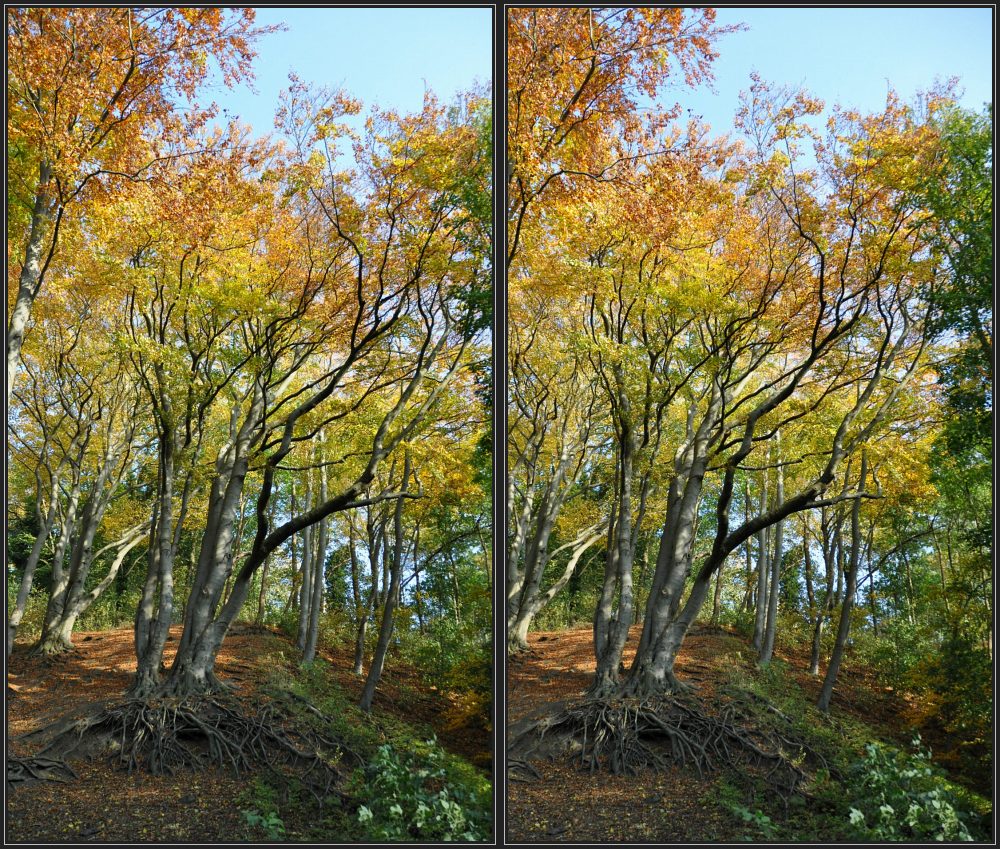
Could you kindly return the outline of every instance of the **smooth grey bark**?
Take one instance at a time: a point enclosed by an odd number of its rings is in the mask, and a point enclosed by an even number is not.
[[[7,630],[6,656],[9,658],[14,646],[17,631],[26,609],[36,570],[44,547],[56,522],[60,482],[58,476],[52,476],[48,500],[48,508],[43,516],[40,505],[36,503],[36,514],[40,525],[31,550],[25,564],[14,607],[9,616]]]
[[[53,202],[49,194],[51,190],[51,165],[44,159],[39,165],[38,179],[24,253],[23,262],[19,276],[17,296],[8,322],[6,342],[7,386],[8,409],[20,362],[20,352],[33,304],[40,291],[48,264],[57,239],[61,209],[56,215],[48,258],[43,260],[43,253],[53,215]]]
[[[755,597],[755,613],[752,642],[752,647],[759,653],[763,645],[766,620],[766,609],[770,568],[770,547],[769,542],[770,528],[762,528],[756,535],[758,550],[757,581]],[[762,480],[760,504],[760,514],[766,513],[768,500],[767,488],[768,482],[766,470]]]
[[[315,659],[317,647],[320,616],[325,595],[325,573],[328,530],[328,517],[319,521],[317,525],[315,558],[313,564],[312,588],[309,597],[309,609],[307,630],[302,659],[304,663],[310,663]],[[327,470],[325,466],[320,467],[319,498],[321,503],[327,499]],[[322,450],[323,437],[322,432],[318,435],[319,455],[321,461],[324,455]]]
[[[352,598],[355,621],[359,621],[363,613],[363,604],[360,586],[360,565],[357,552],[357,543],[353,516],[349,516],[348,523],[348,542],[350,575]]]
[[[158,483],[158,494],[150,524],[150,536],[147,560],[147,575],[135,622],[135,642],[137,658],[137,670],[130,692],[140,698],[150,695],[160,682],[162,667],[162,657],[173,615],[173,521],[174,513],[173,502],[175,466],[173,433],[161,438]]]
[[[716,577],[715,589],[713,599],[713,608],[710,622],[712,626],[717,626],[719,622],[721,610],[721,605],[722,589],[723,585],[722,580],[724,568],[724,564],[718,571]]]
[[[382,674],[394,626],[394,614],[399,601],[402,573],[404,538],[403,531],[403,520],[404,494],[408,491],[411,472],[411,460],[409,450],[405,450],[402,482],[399,488],[400,496],[396,501],[393,517],[393,541],[391,553],[391,559],[384,557],[383,564],[389,559],[389,584],[386,589],[377,643],[359,703],[360,708],[366,712],[370,711],[376,690]]]
[[[551,601],[555,593],[540,593],[547,568],[555,552],[550,552],[549,545],[554,526],[568,497],[577,483],[587,455],[590,424],[589,417],[584,420],[579,432],[574,432],[568,419],[563,421],[559,430],[559,456],[537,501],[529,479],[520,518],[509,552],[514,559],[507,575],[507,606],[508,650],[517,651],[527,648],[526,634],[535,616]],[[538,475],[533,465],[530,470],[531,480]],[[557,590],[566,583],[557,581]]]
[[[850,616],[853,608],[857,587],[857,578],[862,540],[860,524],[860,499],[856,499],[852,506],[851,519],[851,542],[850,557],[846,577],[845,595],[842,603],[837,635],[818,701],[817,706],[822,712],[828,712],[836,680],[843,657],[850,628]],[[866,481],[868,466],[867,453],[862,449],[858,489],[862,492]]]
[[[282,614],[287,614],[289,610],[298,609],[298,605],[301,577],[298,567],[296,537],[294,534],[288,541],[290,556],[291,580],[291,587]],[[290,489],[290,511],[294,515],[296,510],[295,484],[293,480]]]
[[[753,579],[754,574],[752,544],[752,538],[748,538],[744,544],[745,564],[745,592],[743,602],[743,609],[748,612],[755,609],[755,602]],[[750,492],[749,477],[744,477],[743,515],[744,521],[748,521],[752,505]]]
[[[383,536],[385,532],[385,518],[375,515],[376,511],[368,507],[366,522],[368,556],[370,571],[370,579],[367,597],[364,606],[359,612],[355,638],[354,674],[360,677],[363,673],[364,659],[368,625],[374,615],[379,595],[379,563],[383,547]]]
[[[556,548],[552,553],[551,558],[564,551],[569,551],[569,556],[562,572],[544,592],[538,592],[537,584],[530,595],[527,603],[520,608],[508,635],[509,645],[522,649],[527,647],[527,635],[536,616],[567,584],[572,577],[580,559],[586,551],[606,536],[601,524],[583,530],[575,539]]]
[[[72,633],[77,621],[108,588],[114,581],[128,553],[144,540],[146,523],[144,522],[98,552],[97,557],[114,548],[117,552],[109,567],[108,571],[100,581],[87,592],[74,592],[69,594],[62,614],[52,630],[50,638],[54,642],[71,645]]]
[[[244,482],[248,473],[250,447],[265,411],[266,391],[258,379],[253,386],[248,410],[242,423],[231,418],[230,439],[219,452],[206,526],[201,542],[196,576],[190,600],[184,618],[184,626],[176,655],[165,680],[156,688],[159,692],[170,695],[181,695],[215,689],[221,686],[214,674],[215,655],[222,638],[212,651],[206,651],[206,639],[211,644],[214,639],[213,617],[232,573],[239,519],[242,512]],[[258,505],[258,525],[267,525],[266,516],[262,515]],[[249,576],[247,576],[241,606],[249,593]],[[158,654],[162,659],[162,646],[158,646]],[[235,582],[229,596],[235,591]]]
[[[103,415],[108,421],[108,443],[101,459],[97,474],[85,499],[77,520],[72,525],[68,570],[60,568],[53,571],[53,585],[36,651],[45,655],[55,654],[72,649],[72,630],[78,617],[92,602],[86,600],[85,586],[95,559],[94,545],[98,530],[124,471],[134,433],[134,423],[128,427],[118,440],[114,434],[116,412],[103,409]],[[111,584],[99,584],[103,589]],[[111,549],[114,543],[101,551]]]
[[[311,598],[313,587],[314,542],[313,538],[314,528],[310,526],[302,530],[301,534],[303,547],[301,565],[301,577],[299,589],[299,602],[298,607],[299,615],[296,645],[300,652],[304,652],[306,647],[311,609]],[[312,505],[311,481],[307,476],[304,505],[308,510]]]
[[[507,509],[512,527],[507,537],[506,606],[509,651],[516,652],[526,648],[525,629],[554,596],[541,593],[554,552],[548,550],[553,529],[567,501],[574,497],[592,447],[591,436],[594,420],[595,388],[593,379],[584,377],[582,361],[574,359],[570,376],[561,382],[555,376],[537,370],[521,352],[515,352],[511,367],[511,435],[515,433],[517,423],[528,427],[522,444],[512,436],[507,488]]]
[[[267,581],[269,574],[271,561],[272,557],[267,557],[264,562],[261,571],[257,613],[255,618],[255,622],[258,626],[263,624],[265,616]],[[273,514],[268,520],[273,522]]]
[[[841,542],[841,523],[839,510],[823,507],[821,513],[821,544],[823,556],[825,581],[823,602],[818,607],[813,624],[812,644],[809,671],[814,676],[819,675],[822,645],[822,636],[826,621],[830,616],[835,606],[835,563]]]
[[[774,527],[774,548],[771,561],[766,624],[759,659],[760,664],[767,665],[772,658],[775,640],[780,578],[780,571],[782,560],[783,538],[783,521],[779,520]],[[781,463],[780,434],[775,437],[779,448],[778,452],[778,465],[776,473],[776,502],[780,505],[784,500],[784,486],[783,467]]]
[[[623,367],[617,360],[605,365],[598,356],[598,365],[611,407],[615,438],[615,496],[608,522],[608,539],[603,583],[594,618],[594,648],[597,663],[593,682],[588,692],[588,696],[600,698],[611,695],[620,685],[623,653],[635,615],[634,580],[633,576],[634,562],[660,443],[660,422],[665,405],[654,403],[650,382],[646,381],[646,390],[637,411],[633,408]],[[611,329],[610,315],[601,314],[605,334]],[[634,495],[633,482],[638,482],[638,493]],[[654,577],[653,593],[658,588]],[[623,341],[620,335],[615,339],[619,344]],[[639,454],[645,448],[646,456]],[[641,462],[642,473],[637,472]]]

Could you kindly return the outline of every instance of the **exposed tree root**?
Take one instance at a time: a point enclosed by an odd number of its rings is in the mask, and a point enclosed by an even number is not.
[[[541,774],[526,760],[508,758],[507,763],[508,779],[511,781],[523,782],[527,783],[541,779]]]
[[[343,795],[335,788],[344,774],[339,764],[344,755],[356,757],[339,744],[316,733],[286,730],[280,719],[276,702],[267,702],[251,713],[237,700],[219,695],[201,695],[183,698],[139,699],[131,698],[78,719],[64,721],[29,735],[34,738],[49,731],[53,736],[35,758],[63,763],[70,755],[83,756],[110,749],[112,760],[130,772],[143,768],[154,774],[170,774],[185,767],[195,769],[214,763],[242,774],[258,764],[285,778],[279,767],[295,767],[295,776],[320,804],[329,794]]]
[[[507,654],[508,658],[524,658],[537,656],[538,652],[526,643],[520,644],[515,641],[510,641],[507,645]]]
[[[36,658],[44,664],[52,665],[63,661],[70,657],[78,655],[80,651],[79,647],[73,644],[69,644],[59,641],[47,641],[38,643],[28,649],[27,653],[29,657]]]
[[[70,766],[60,759],[39,756],[31,757],[16,757],[7,753],[7,785],[9,789],[26,782],[37,781],[53,781],[67,784],[71,779],[79,778],[77,774]]]
[[[715,702],[709,707],[687,691],[646,698],[589,699],[535,714],[511,727],[508,757],[510,762],[525,762],[531,757],[569,753],[591,772],[606,767],[616,774],[634,773],[643,768],[664,769],[672,764],[693,766],[700,776],[711,770],[726,769],[744,775],[751,772],[761,775],[778,792],[787,798],[807,776],[800,765],[812,752],[786,735],[755,723],[744,701],[730,700]]]

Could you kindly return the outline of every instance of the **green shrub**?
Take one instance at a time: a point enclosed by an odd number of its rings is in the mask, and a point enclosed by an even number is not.
[[[285,835],[285,825],[279,813],[278,794],[276,788],[261,776],[257,776],[240,794],[238,801],[249,806],[241,811],[245,822],[251,830],[265,835],[272,842],[281,841]]]
[[[361,802],[357,817],[368,838],[375,840],[478,841],[488,840],[490,816],[489,783],[473,774],[458,775],[447,769],[445,752],[431,739],[418,750],[399,753],[389,744],[380,746],[374,759],[359,777],[358,796]]]
[[[284,836],[285,828],[283,821],[276,812],[262,814],[255,810],[242,810],[246,824],[252,828],[258,828],[265,833],[269,840],[275,842],[281,841]]]
[[[17,632],[17,643],[26,645],[34,642],[40,637],[48,599],[45,593],[32,591],[29,595],[25,611]],[[8,584],[8,611],[12,611],[16,603],[16,594],[17,588]]]
[[[974,839],[968,828],[969,814],[959,809],[957,798],[947,785],[942,772],[932,765],[930,752],[922,747],[918,736],[914,741],[915,752],[910,754],[876,743],[866,744],[864,757],[851,769],[852,784],[857,791],[849,812],[850,822],[861,839],[883,841],[905,840],[970,841]]]

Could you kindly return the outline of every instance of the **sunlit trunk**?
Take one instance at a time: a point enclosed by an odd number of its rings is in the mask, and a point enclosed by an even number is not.
[[[52,212],[52,199],[48,196],[51,168],[47,160],[39,164],[38,180],[24,253],[24,259],[19,276],[17,296],[8,323],[6,343],[7,389],[7,403],[9,409],[12,392],[20,362],[20,352],[33,304],[41,288],[44,268],[43,252],[50,225]]]

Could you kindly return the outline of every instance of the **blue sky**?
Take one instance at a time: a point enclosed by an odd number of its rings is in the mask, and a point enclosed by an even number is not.
[[[280,90],[287,88],[289,71],[294,71],[303,81],[338,88],[361,100],[366,110],[372,105],[404,112],[420,109],[426,84],[442,101],[450,101],[455,93],[469,89],[476,82],[489,83],[492,73],[492,10],[488,8],[258,8],[256,20],[257,25],[285,24],[287,30],[262,37],[257,44],[257,57],[253,63],[256,95],[244,84],[230,90],[218,83],[205,94],[234,116],[251,125],[258,134],[271,133]]]
[[[751,71],[756,70],[765,81],[797,87],[801,85],[832,107],[836,102],[865,111],[877,109],[884,104],[889,84],[906,100],[911,100],[918,90],[927,90],[937,78],[959,77],[963,105],[978,110],[992,98],[992,10],[988,8],[778,9],[725,8],[717,10],[717,24],[745,23],[749,30],[728,35],[718,41],[719,57],[714,64],[714,93],[703,87],[695,91],[674,88],[663,94],[665,102],[677,101],[705,119],[717,134],[732,131],[740,91],[749,87]]]
[[[960,77],[964,105],[978,109],[992,97],[992,10],[988,8],[942,8],[717,9],[719,24],[746,23],[747,31],[730,34],[719,41],[713,89],[672,89],[662,94],[666,102],[677,100],[710,123],[716,134],[731,131],[740,91],[748,87],[750,71],[757,70],[768,82],[803,86],[831,106],[837,102],[864,110],[882,106],[889,83],[907,100],[939,78]],[[258,24],[285,24],[287,30],[261,38],[254,66],[256,95],[245,84],[229,90],[218,84],[207,94],[261,134],[272,130],[278,95],[292,69],[305,81],[343,88],[365,104],[411,112],[421,106],[425,84],[444,101],[478,81],[489,82],[492,69],[492,10],[488,8],[260,8],[257,13]]]

